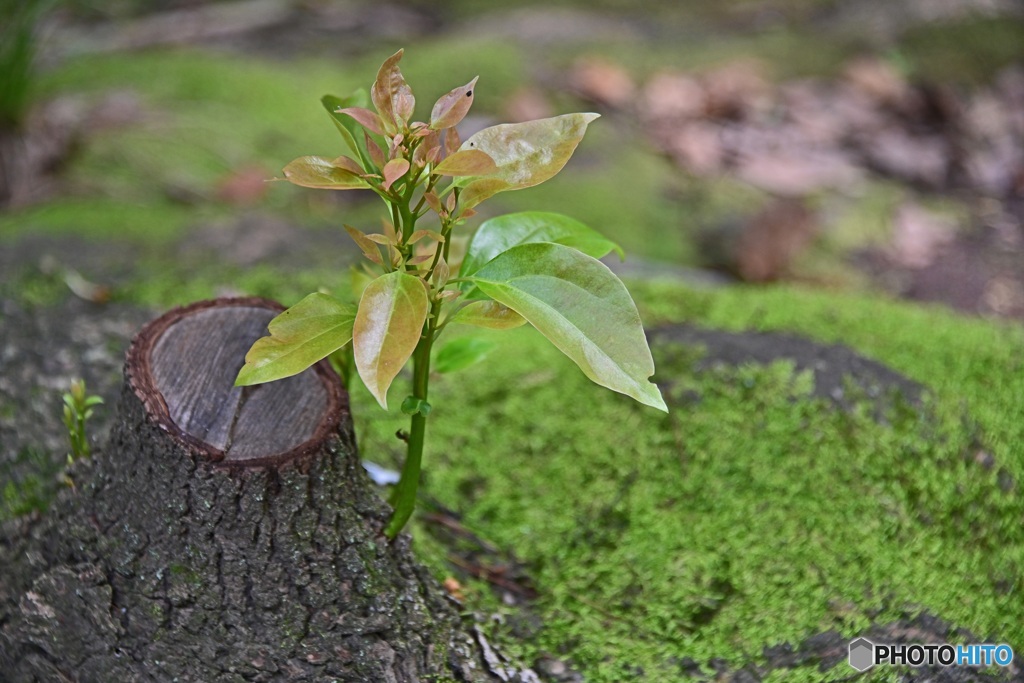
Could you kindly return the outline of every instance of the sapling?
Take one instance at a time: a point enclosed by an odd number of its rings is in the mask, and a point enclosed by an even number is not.
[[[428,401],[432,348],[448,325],[457,324],[504,330],[530,323],[576,363],[591,381],[667,412],[659,388],[648,380],[655,369],[635,304],[619,279],[598,259],[621,248],[588,227],[563,215],[539,212],[505,215],[485,221],[475,233],[460,261],[452,246],[452,233],[475,215],[477,206],[498,193],[530,187],[550,179],[563,168],[597,114],[576,113],[522,123],[492,126],[462,141],[456,127],[472,106],[477,78],[437,99],[426,122],[413,120],[415,99],[399,68],[401,50],[384,61],[369,94],[359,91],[347,98],[324,97],[322,101],[347,146],[349,154],[336,157],[304,156],[284,166],[284,177],[293,184],[311,188],[376,192],[388,209],[380,232],[367,233],[346,224],[345,228],[372,266],[373,274],[354,308],[324,293],[311,294],[269,322],[269,335],[256,341],[247,354],[235,384],[251,385],[295,375],[327,356],[345,361],[344,347],[349,347],[355,371],[383,409],[388,407],[388,388],[405,365],[412,359],[412,393],[401,402],[401,410],[410,416],[405,464],[391,498],[394,513],[384,532],[394,539],[414,511],[430,405]],[[442,356],[447,370],[462,367],[485,351],[469,339]]]

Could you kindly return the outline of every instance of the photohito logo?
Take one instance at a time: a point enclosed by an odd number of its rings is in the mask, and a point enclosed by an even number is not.
[[[864,638],[858,638],[849,644],[849,664],[856,670],[862,672],[876,665],[882,664],[919,666],[925,664],[947,666],[966,666],[983,667],[995,665],[1005,667],[1012,663],[1014,655],[1012,648],[1005,644],[977,644],[963,645],[941,644],[876,644]]]

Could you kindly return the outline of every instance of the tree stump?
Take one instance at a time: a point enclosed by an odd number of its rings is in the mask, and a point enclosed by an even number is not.
[[[346,395],[336,376],[324,362],[292,378],[243,390],[232,385],[247,349],[282,307],[264,300],[248,298],[205,302],[174,310],[149,324],[135,337],[128,352],[119,413],[107,447],[75,473],[78,489],[66,491],[45,518],[8,523],[0,539],[0,678],[17,683],[25,681],[336,681],[395,682],[439,680],[494,681],[480,651],[487,646],[469,636],[437,583],[412,559],[407,536],[390,543],[381,533],[391,511],[375,494],[357,456]]]

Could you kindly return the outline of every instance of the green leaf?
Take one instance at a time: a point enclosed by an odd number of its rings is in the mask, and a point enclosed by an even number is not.
[[[474,90],[478,77],[476,77],[464,86],[453,89],[439,99],[432,108],[430,128],[436,130],[446,129],[455,126],[465,117],[473,102]]]
[[[409,395],[403,402],[401,406],[401,410],[404,414],[411,415],[422,414],[425,418],[431,412],[432,406],[427,401]]]
[[[560,214],[544,212],[523,212],[499,216],[483,222],[472,237],[460,269],[460,277],[471,275],[496,256],[519,244],[550,242],[572,247],[594,258],[601,258],[613,250],[623,257],[622,248],[577,220]]]
[[[497,168],[493,160],[485,153],[478,150],[462,150],[446,158],[433,168],[432,174],[446,176],[486,176],[496,172]]]
[[[551,178],[561,170],[572,155],[585,133],[588,124],[600,115],[591,113],[577,113],[514,124],[503,124],[484,129],[473,135],[461,145],[460,150],[479,150],[488,154],[498,166],[498,171],[491,177],[505,181],[508,185],[507,189],[519,189],[536,185]],[[470,180],[460,179],[457,184],[467,186]]]
[[[513,329],[526,323],[525,319],[515,311],[501,303],[489,300],[474,301],[463,307],[454,314],[451,320],[452,323],[466,324],[481,327],[500,330]]]
[[[404,51],[399,50],[382,64],[378,72],[376,80],[371,89],[371,99],[382,120],[385,131],[388,135],[393,135],[401,130],[408,122],[412,115],[415,105],[415,99],[411,89],[407,84],[398,66]]]
[[[453,339],[446,344],[437,354],[432,364],[432,368],[435,372],[444,374],[467,368],[483,360],[495,347],[495,343],[489,340],[471,336],[465,336]]]
[[[368,171],[372,169],[364,141],[363,129],[355,120],[348,116],[339,113],[339,110],[354,107],[365,108],[370,105],[369,95],[363,88],[346,98],[339,98],[328,94],[320,99],[326,111],[327,110],[350,150],[362,163],[364,170]]]
[[[305,156],[294,160],[282,169],[286,179],[293,184],[309,188],[342,190],[369,189],[370,185],[362,178],[351,171],[334,165],[330,160],[317,156]]]
[[[236,386],[245,386],[277,380],[297,374],[329,355],[346,344],[352,339],[355,311],[352,306],[344,304],[325,294],[314,292],[274,318],[268,325],[270,335],[257,340],[250,349],[235,382]]]
[[[601,262],[570,247],[551,243],[533,243],[516,246],[501,254],[482,267],[471,279],[487,295],[519,313],[580,367],[587,377],[598,384],[631,397],[642,403],[667,412],[667,408],[657,386],[648,380],[654,372],[654,364],[635,305],[622,282]]]
[[[420,339],[429,306],[426,289],[422,280],[403,271],[395,271],[373,280],[363,291],[354,325],[353,345],[356,368],[364,383],[383,408],[387,409],[387,390],[415,349]]]

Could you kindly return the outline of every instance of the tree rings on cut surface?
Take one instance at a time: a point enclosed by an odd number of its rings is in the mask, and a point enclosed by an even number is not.
[[[340,381],[323,361],[309,371],[275,382],[247,387],[235,387],[234,380],[252,343],[267,333],[268,322],[283,310],[279,304],[259,298],[237,298],[201,302],[173,310],[148,324],[134,339],[128,353],[127,370],[132,389],[146,407],[148,414],[171,434],[211,460],[225,466],[244,467],[276,465],[312,452],[338,427],[343,409]]]

